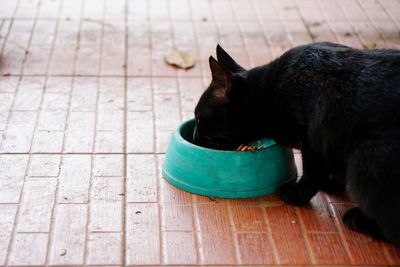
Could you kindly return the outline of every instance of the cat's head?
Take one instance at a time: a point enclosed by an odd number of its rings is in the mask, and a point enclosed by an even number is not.
[[[193,136],[194,143],[201,146],[215,149],[230,150],[245,142],[255,138],[254,133],[254,121],[249,113],[251,103],[248,99],[252,96],[249,93],[251,84],[248,81],[248,72],[238,64],[218,45],[217,48],[217,57],[218,61],[211,56],[209,62],[212,75],[212,81],[200,98],[195,110],[195,128]]]

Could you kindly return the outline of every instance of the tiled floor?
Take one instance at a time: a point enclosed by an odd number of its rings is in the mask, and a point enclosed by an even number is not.
[[[192,117],[193,107],[209,79],[207,60],[218,42],[246,67],[264,64],[292,46],[315,41],[334,41],[358,47],[400,47],[400,1],[394,0],[207,0],[0,0],[0,265],[218,265],[312,265],[335,264],[349,265],[400,264],[400,250],[345,229],[339,218],[350,205],[345,198],[320,194],[314,198],[310,207],[296,208],[285,205],[274,196],[245,200],[225,200],[196,196],[178,190],[166,183],[160,175],[164,152],[172,131],[182,120]],[[179,48],[194,54],[198,60],[197,66],[187,71],[174,69],[164,63],[163,56],[173,48]]]

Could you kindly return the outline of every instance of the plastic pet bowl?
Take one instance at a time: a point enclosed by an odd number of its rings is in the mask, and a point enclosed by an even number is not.
[[[297,179],[297,173],[292,150],[278,145],[273,140],[267,139],[263,139],[249,145],[263,146],[264,148],[253,151],[229,151],[215,150],[197,146],[191,143],[195,123],[193,119],[182,123],[174,132],[167,151],[162,171],[164,177],[168,182],[177,187],[186,191],[200,195],[224,198],[244,198],[264,196],[273,193],[281,184]]]

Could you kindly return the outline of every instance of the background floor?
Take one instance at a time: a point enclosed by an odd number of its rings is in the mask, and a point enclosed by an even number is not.
[[[357,47],[400,48],[400,0],[340,0],[330,1],[304,0],[216,0],[212,1],[180,0],[108,0],[0,0],[0,265],[186,265],[301,265],[343,264],[351,265],[400,264],[400,252],[392,247],[346,229],[339,218],[351,204],[345,198],[319,194],[313,199],[310,207],[296,208],[284,204],[275,196],[245,200],[224,200],[195,196],[176,189],[165,182],[160,175],[165,149],[172,131],[182,120],[192,117],[195,103],[209,81],[208,58],[218,42],[246,68],[266,63],[291,47],[315,41],[333,41]],[[193,69],[187,71],[174,69],[164,63],[164,56],[175,47],[194,54],[198,61]]]

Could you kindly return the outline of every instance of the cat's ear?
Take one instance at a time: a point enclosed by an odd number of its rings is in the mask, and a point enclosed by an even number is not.
[[[227,94],[230,88],[230,86],[232,78],[232,74],[226,69],[215,59],[211,56],[209,58],[209,62],[212,75],[212,83],[213,83],[218,86],[215,87],[214,94],[219,97],[227,97]]]
[[[237,63],[235,61],[222,47],[218,44],[216,48],[217,58],[219,63],[233,73],[235,73],[244,71],[246,70]]]

